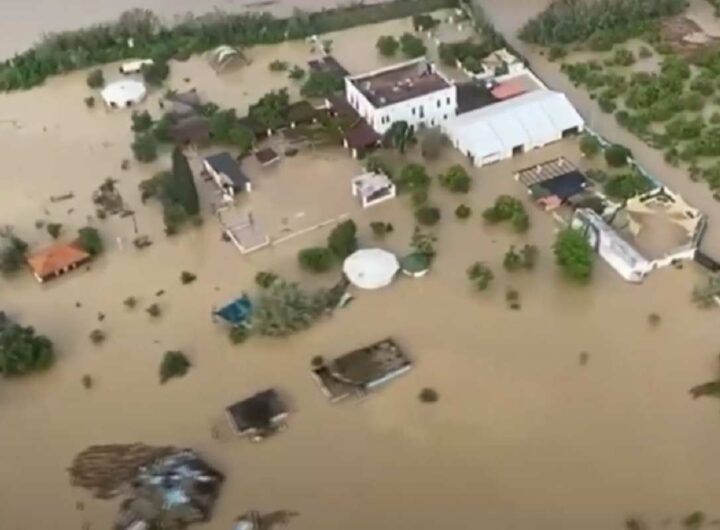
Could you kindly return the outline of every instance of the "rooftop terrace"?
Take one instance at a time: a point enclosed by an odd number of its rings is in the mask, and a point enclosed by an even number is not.
[[[429,62],[425,59],[421,59],[398,65],[366,74],[349,78],[358,90],[376,107],[381,107],[412,99],[450,87],[451,83]]]

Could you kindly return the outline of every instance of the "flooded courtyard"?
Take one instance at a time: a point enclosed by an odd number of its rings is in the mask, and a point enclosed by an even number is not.
[[[358,292],[354,302],[310,330],[285,340],[253,339],[241,346],[231,346],[225,330],[211,322],[211,309],[254,287],[254,274],[265,269],[314,285],[335,283],[339,272],[309,278],[298,270],[296,255],[301,248],[324,244],[328,229],[320,229],[245,257],[221,238],[218,222],[207,212],[203,226],[166,239],[158,204],[140,205],[138,183],[169,164],[166,156],[147,167],[133,162],[127,172],[119,169],[132,138],[129,114],[85,109],[85,75],[82,71],[28,92],[0,96],[0,148],[4,162],[0,200],[1,220],[34,246],[51,241],[36,220],[63,222],[68,237],[95,213],[89,195],[106,177],[115,177],[141,233],[151,236],[155,245],[141,252],[131,247],[135,227],[130,217],[91,221],[104,234],[108,252],[91,267],[40,287],[28,273],[0,282],[3,310],[54,339],[58,361],[48,373],[3,383],[0,388],[0,528],[108,528],[118,503],[93,500],[70,485],[66,469],[75,454],[91,444],[136,442],[194,448],[228,477],[212,521],[199,529],[229,530],[235,517],[249,509],[298,511],[289,528],[301,530],[536,528],[620,529],[626,516],[639,515],[656,526],[699,509],[716,518],[720,471],[710,464],[720,441],[717,401],[690,399],[688,388],[711,378],[717,369],[716,314],[695,309],[689,293],[700,276],[694,266],[658,271],[640,286],[626,284],[600,260],[591,286],[571,286],[557,272],[550,247],[556,227],[551,217],[530,204],[523,186],[512,178],[515,171],[563,155],[583,165],[573,139],[486,168],[475,169],[450,148],[426,166],[433,178],[453,163],[463,163],[475,180],[469,195],[453,195],[433,183],[430,202],[442,210],[435,267],[424,279],[401,278],[380,292]],[[243,166],[265,201],[257,207],[288,217],[301,213],[323,219],[348,211],[359,227],[360,246],[380,245],[398,253],[406,253],[414,224],[408,196],[362,211],[350,196],[349,180],[363,169],[339,148],[304,152],[268,168]],[[316,355],[331,357],[387,337],[395,339],[416,363],[411,373],[365,400],[330,406],[310,375],[310,361]],[[303,65],[312,55],[304,42],[249,49],[251,65],[218,78],[201,57],[172,65],[171,87],[182,90],[195,85],[205,99],[244,111],[265,92],[289,83],[284,75],[267,71],[274,58]],[[271,386],[292,397],[288,430],[260,445],[236,439],[226,424],[225,406]],[[379,35],[399,34],[411,28],[406,19],[332,34],[334,55],[354,74],[383,64],[373,49]],[[662,155],[619,136],[662,179],[720,224],[708,190],[662,163]],[[525,200],[532,221],[531,231],[519,237],[503,226],[485,227],[479,214],[504,192]],[[539,264],[533,272],[504,273],[501,261],[510,244],[539,246]],[[184,350],[194,365],[187,376],[160,386],[157,369],[164,350]],[[509,1],[488,9],[504,31],[527,16],[527,2]],[[466,267],[479,260],[488,263],[497,277],[488,292],[474,292],[466,278]],[[539,73],[558,88],[569,84],[559,70],[535,53]],[[369,225],[371,221],[391,222],[396,229],[384,242],[374,241]],[[521,311],[509,311],[504,296],[509,287],[520,292]],[[422,405],[417,396],[424,386],[438,390],[439,403]],[[472,218],[459,222],[452,213],[461,202],[473,208]],[[87,336],[96,327],[108,332],[105,344],[93,345]],[[595,116],[596,126],[614,137],[613,119]],[[590,107],[572,87],[567,91],[587,118]],[[182,270],[195,272],[198,281],[184,287],[178,279]],[[159,303],[163,316],[152,321],[143,309]],[[75,199],[51,203],[50,197],[73,191]],[[133,311],[122,306],[129,295],[140,301]],[[86,373],[96,382],[88,391],[80,381]],[[145,104],[155,115],[159,93]],[[647,323],[651,312],[662,316],[658,326]]]

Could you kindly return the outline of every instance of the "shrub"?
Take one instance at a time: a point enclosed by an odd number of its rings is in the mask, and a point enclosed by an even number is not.
[[[412,192],[411,197],[411,201],[414,207],[419,207],[424,205],[428,202],[429,196],[429,192],[425,189],[420,189]]]
[[[636,60],[633,52],[625,48],[619,48],[614,51],[613,60],[614,64],[621,66],[629,66],[633,64]]]
[[[591,158],[595,157],[600,151],[602,147],[600,142],[597,137],[588,133],[584,133],[580,140],[580,150],[586,157]]]
[[[486,209],[483,213],[483,217],[487,223],[494,224],[506,221],[510,221],[513,228],[516,232],[521,233],[526,232],[529,228],[529,217],[522,203],[517,199],[507,195],[501,195],[496,200],[493,206]]]
[[[548,54],[548,60],[552,62],[562,58],[566,57],[567,53],[566,49],[561,46],[555,45],[550,48]]]
[[[142,73],[145,83],[151,86],[161,86],[167,78],[169,74],[169,67],[166,61],[154,59],[152,64],[146,64],[142,66]]]
[[[571,228],[567,228],[559,232],[553,248],[557,264],[568,278],[581,282],[585,282],[589,280],[592,274],[594,258],[594,252],[584,235],[579,231]]]
[[[375,238],[380,239],[384,239],[387,235],[393,231],[393,225],[389,223],[383,222],[371,222],[370,225],[371,230]]]
[[[157,159],[157,141],[154,135],[150,131],[136,135],[131,145],[131,149],[137,161],[148,163]]]
[[[399,42],[395,37],[391,36],[380,36],[376,43],[376,47],[378,51],[382,56],[386,57],[390,57],[395,55],[399,47]]]
[[[106,339],[106,335],[102,330],[98,329],[94,329],[90,334],[89,337],[92,343],[95,344],[99,344],[105,341]]]
[[[153,120],[150,114],[146,111],[141,112],[133,111],[131,118],[132,123],[131,128],[132,132],[140,133],[148,131],[153,126]]]
[[[447,142],[447,138],[441,133],[435,130],[429,130],[423,137],[420,144],[421,155],[425,159],[430,160],[434,160],[438,158],[442,152],[443,148]]]
[[[4,313],[0,312],[0,374],[7,377],[23,375],[35,371],[41,371],[50,367],[54,361],[54,348],[52,342],[46,337],[42,335],[37,335],[33,327],[24,327],[8,318]]]
[[[419,394],[418,399],[423,403],[436,403],[439,399],[439,395],[437,391],[431,388],[423,388]]]
[[[651,189],[651,185],[647,178],[635,172],[625,174],[617,175],[609,178],[604,187],[605,193],[609,196],[613,198],[625,200],[645,192]]]
[[[478,290],[483,291],[487,289],[494,278],[494,275],[491,269],[481,262],[476,262],[468,268],[467,273],[468,278],[471,282]]]
[[[518,310],[521,308],[520,299],[520,293],[516,290],[512,288],[507,288],[505,295],[506,302],[509,308],[513,310]]]
[[[289,65],[286,61],[276,60],[275,60],[270,63],[269,64],[269,70],[273,72],[280,72],[285,71],[288,69]]]
[[[156,318],[160,316],[162,312],[160,306],[156,303],[152,303],[146,310],[146,311],[151,317]]]
[[[88,87],[93,88],[99,88],[103,87],[105,83],[103,71],[100,69],[94,69],[88,73],[86,80]]]
[[[455,210],[455,216],[459,219],[463,220],[468,218],[471,216],[472,212],[471,208],[463,204],[460,204]]]
[[[344,89],[344,82],[343,78],[328,72],[311,72],[307,77],[305,82],[301,89],[301,94],[305,97],[325,98],[331,95]]]
[[[416,31],[427,31],[432,29],[436,27],[440,22],[429,14],[416,14],[418,15],[413,15],[412,19],[413,29]]]
[[[298,65],[294,65],[290,70],[288,74],[288,77],[293,80],[298,81],[305,77],[305,70],[299,66]]]
[[[522,269],[530,270],[534,268],[538,253],[537,247],[533,245],[526,245],[518,252],[513,245],[506,253],[503,262],[503,266],[507,271],[512,272]]]
[[[49,223],[46,225],[46,229],[48,233],[53,239],[57,239],[60,235],[62,230],[63,225],[60,223]]]
[[[607,164],[612,167],[622,167],[626,165],[631,154],[630,150],[624,146],[617,144],[612,144],[605,149],[605,159]]]
[[[188,220],[188,215],[183,206],[177,203],[166,200],[163,203],[163,220],[165,227],[165,232],[167,236],[175,235],[179,230]]]
[[[402,189],[411,191],[420,189],[424,190],[430,185],[430,178],[422,165],[415,163],[408,163],[401,171],[398,180],[398,184]]]
[[[78,232],[77,245],[92,256],[98,256],[103,252],[104,246],[102,238],[99,232],[95,227],[82,227]]]
[[[427,50],[426,47],[421,39],[410,33],[404,33],[399,40],[400,48],[404,56],[410,59],[424,56]]]
[[[166,351],[160,365],[159,372],[161,384],[166,382],[172,378],[182,377],[187,374],[191,366],[191,364],[187,357],[180,351]]]
[[[95,97],[91,96],[84,98],[84,100],[83,100],[85,104],[88,109],[91,109],[95,107]]]
[[[300,251],[298,255],[298,260],[302,269],[308,271],[308,272],[319,273],[327,272],[335,266],[337,257],[331,250],[325,247],[311,247]]]
[[[186,285],[191,283],[195,281],[197,277],[196,275],[190,272],[186,271],[182,271],[180,275],[180,280],[183,285]]]
[[[328,247],[339,259],[344,259],[357,250],[357,227],[353,220],[347,220],[337,225],[330,233],[327,240]]]
[[[255,277],[255,282],[260,288],[265,289],[269,288],[278,278],[278,275],[272,272],[268,271],[259,271]]]
[[[25,256],[28,246],[23,240],[15,236],[11,236],[0,251],[0,271],[5,274],[11,274],[21,269],[25,263]]]
[[[432,226],[436,224],[440,221],[441,215],[440,210],[436,207],[426,205],[420,207],[415,210],[415,217],[419,224],[426,226]]]
[[[652,52],[648,47],[644,46],[642,46],[639,51],[638,54],[640,58],[645,59],[652,57],[653,53]]]
[[[124,306],[129,309],[130,309],[134,308],[137,304],[137,298],[133,296],[131,296],[126,298],[123,302]]]
[[[472,181],[464,167],[458,164],[452,166],[443,174],[439,176],[440,183],[443,187],[454,193],[467,193],[470,189]]]
[[[232,344],[239,344],[243,343],[248,339],[250,335],[250,331],[246,327],[242,326],[237,326],[230,329],[229,334],[229,338]]]

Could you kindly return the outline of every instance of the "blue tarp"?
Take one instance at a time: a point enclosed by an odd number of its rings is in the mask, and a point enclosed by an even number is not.
[[[556,196],[562,200],[564,200],[583,191],[586,185],[587,181],[581,172],[576,170],[539,183],[539,186],[546,190],[552,195]]]
[[[231,325],[236,326],[244,324],[248,321],[252,311],[252,305],[248,295],[244,295],[219,309],[215,310],[213,314]]]

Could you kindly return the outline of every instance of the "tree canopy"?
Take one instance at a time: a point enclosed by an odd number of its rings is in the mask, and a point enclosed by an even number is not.
[[[495,224],[506,221],[510,222],[516,232],[521,233],[526,232],[529,228],[529,217],[522,202],[512,196],[506,195],[501,195],[496,200],[494,204],[483,212],[483,217],[486,222],[490,224]]]
[[[387,57],[391,57],[396,54],[399,47],[399,42],[395,37],[391,36],[382,36],[378,38],[376,43],[376,47],[379,53],[383,56]]]
[[[304,97],[315,98],[324,98],[329,96],[344,89],[344,81],[342,77],[330,72],[311,72],[307,77],[301,89],[301,93]]]
[[[304,291],[296,284],[278,279],[264,289],[254,301],[252,317],[252,329],[260,335],[278,337],[284,337],[308,328],[323,315],[324,311],[328,308],[328,292],[324,290],[309,292]]]
[[[323,273],[332,269],[337,264],[337,257],[328,247],[311,247],[301,250],[298,254],[298,260],[302,269],[309,272],[318,273]]]
[[[404,190],[412,191],[419,190],[424,190],[430,185],[430,178],[422,165],[415,163],[409,163],[403,167],[397,180],[397,184]]]
[[[454,193],[465,193],[469,192],[472,183],[472,179],[462,165],[457,164],[452,166],[444,173],[440,175],[439,179],[442,186]]]
[[[579,231],[571,228],[566,228],[558,233],[556,241],[553,248],[557,264],[568,278],[581,282],[585,282],[589,280],[592,274],[594,261],[594,251],[583,234]]]
[[[328,237],[328,248],[340,259],[344,259],[357,250],[357,228],[355,223],[351,218],[338,224],[330,233]]]
[[[102,238],[98,230],[93,227],[87,226],[78,230],[77,244],[91,256],[97,256],[103,252],[104,246]]]
[[[404,33],[399,40],[400,48],[403,54],[408,58],[416,58],[425,55],[428,50],[421,39],[410,33]]]
[[[172,201],[182,206],[186,213],[191,216],[197,215],[200,211],[199,200],[193,174],[186,157],[184,155],[180,149],[176,147],[173,151],[172,156],[172,167],[169,180],[166,185],[166,193],[168,198]]]
[[[13,321],[4,313],[0,311],[0,374],[6,377],[23,375],[31,372],[44,370],[50,367],[54,360],[54,350],[52,342],[45,336],[37,335],[32,327],[25,327]]]
[[[268,129],[278,129],[286,124],[289,108],[289,96],[286,88],[276,91],[272,91],[264,95],[254,104],[250,106],[248,116],[264,126]]]
[[[393,122],[389,129],[384,134],[383,139],[383,143],[398,150],[403,155],[408,147],[416,143],[416,138],[414,128],[405,121],[399,121]]]

